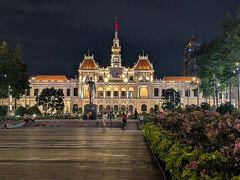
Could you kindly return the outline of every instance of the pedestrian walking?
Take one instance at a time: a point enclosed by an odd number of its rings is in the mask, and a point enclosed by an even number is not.
[[[127,129],[127,118],[124,112],[123,114],[121,123],[122,125],[122,129],[125,130]]]
[[[134,116],[135,120],[138,120],[138,114],[137,109],[135,109]]]
[[[106,127],[106,123],[108,115],[107,112],[104,112],[103,116],[102,114],[102,118],[103,126]]]
[[[111,124],[112,127],[112,123],[113,113],[114,112],[110,111],[109,117]]]
[[[144,121],[143,123],[144,118],[142,114],[140,114],[139,117],[139,129],[142,130],[143,129],[143,125]]]

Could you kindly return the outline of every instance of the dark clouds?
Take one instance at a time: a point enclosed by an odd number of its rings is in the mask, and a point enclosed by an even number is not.
[[[123,65],[132,66],[137,60],[143,49],[148,53],[151,61],[154,65],[156,71],[155,74],[159,77],[166,75],[180,75],[180,61],[182,49],[184,44],[191,39],[191,27],[196,27],[197,40],[211,39],[218,35],[221,31],[221,24],[227,12],[235,15],[237,8],[240,4],[239,0],[166,0],[123,0],[119,1],[107,0],[18,0],[0,0],[0,40],[6,40],[9,44],[14,45],[19,41],[23,47],[24,59],[28,64],[32,75],[39,74],[64,74],[68,75],[77,74],[77,70],[80,61],[82,61],[84,53],[89,49],[94,53],[96,61],[102,66],[106,66],[110,64],[110,50],[114,33],[114,17],[117,16],[119,20],[119,35],[122,48]]]

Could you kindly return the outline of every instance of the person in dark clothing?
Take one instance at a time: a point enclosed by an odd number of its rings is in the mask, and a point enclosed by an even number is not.
[[[134,116],[135,120],[138,120],[138,114],[137,109],[135,109]]]
[[[122,119],[122,123],[121,121],[122,125],[122,129],[126,130],[127,118],[125,114],[123,114]]]

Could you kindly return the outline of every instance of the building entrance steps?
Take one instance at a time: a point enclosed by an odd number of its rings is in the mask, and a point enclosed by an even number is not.
[[[34,122],[30,122],[25,124],[24,127],[84,127],[82,128],[87,127],[91,128],[95,127],[99,128],[103,128],[103,124],[101,120],[77,120],[67,119],[65,120],[37,120]],[[106,128],[120,128],[121,126],[121,125],[120,121],[114,120],[110,121],[109,119],[107,122],[106,120]],[[137,130],[138,128],[138,121],[134,120],[128,120],[127,127],[127,129],[132,130]]]

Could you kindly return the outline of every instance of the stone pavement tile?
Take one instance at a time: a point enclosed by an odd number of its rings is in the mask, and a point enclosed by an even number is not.
[[[0,131],[0,175],[6,179],[7,175],[13,174],[17,177],[25,177],[25,179],[65,179],[69,180],[76,179],[95,179],[99,180],[104,179],[108,179],[112,180],[117,179],[161,179],[161,173],[149,152],[141,132],[132,130],[124,131],[116,129],[88,128],[62,128],[48,127],[27,128],[17,129],[14,131]]]

